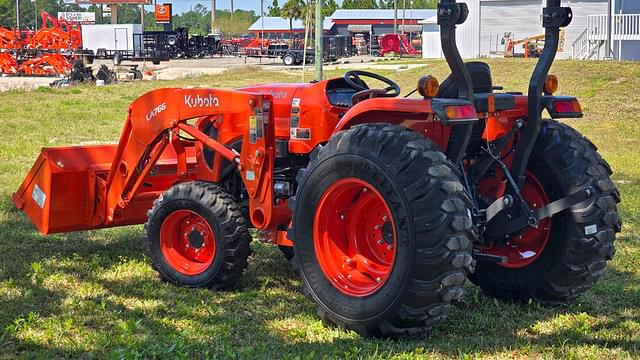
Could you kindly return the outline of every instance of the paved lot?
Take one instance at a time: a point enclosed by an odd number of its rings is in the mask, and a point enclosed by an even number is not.
[[[302,66],[287,67],[283,65],[279,58],[214,57],[216,58],[192,59],[177,59],[155,65],[150,62],[123,62],[123,69],[128,65],[138,65],[142,71],[152,70],[157,80],[169,80],[204,75],[215,75],[231,68],[247,66],[260,66],[265,68],[279,71],[286,70],[301,70]],[[389,64],[384,61],[376,61],[368,56],[356,56],[348,59],[342,59],[336,63],[324,65],[326,69],[339,69],[350,68],[365,69],[363,68],[392,69],[412,68],[423,65],[417,64]],[[5,91],[13,89],[33,89],[43,86],[47,86],[57,78],[51,77],[0,77],[0,91]],[[112,69],[112,60],[96,60],[92,66],[96,71],[103,63]],[[309,64],[307,68],[312,69],[313,64]]]
[[[0,91],[5,91],[15,89],[27,89],[25,90],[35,89],[42,86],[49,86],[49,82],[50,83],[58,78],[52,77],[10,77],[2,76],[0,79]]]

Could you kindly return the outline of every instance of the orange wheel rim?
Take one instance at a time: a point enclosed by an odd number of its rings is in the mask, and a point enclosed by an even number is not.
[[[202,216],[191,210],[178,210],[171,213],[163,222],[160,231],[160,245],[161,251],[167,262],[172,268],[181,273],[187,275],[197,275],[203,273],[212,264],[216,254],[216,246],[215,235],[210,225]]]
[[[390,210],[381,194],[369,183],[360,179],[351,177],[338,180],[329,187],[319,201],[314,218],[313,232],[315,251],[321,269],[328,280],[343,293],[350,296],[359,297],[370,295],[382,287],[391,274],[397,249],[395,226]]]

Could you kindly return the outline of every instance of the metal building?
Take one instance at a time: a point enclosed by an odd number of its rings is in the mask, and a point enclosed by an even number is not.
[[[266,16],[258,18],[248,29],[248,32],[259,37],[263,34],[265,39],[287,39],[295,37],[299,38],[304,36],[304,31],[305,27],[303,21],[299,19],[289,19],[282,17],[270,17]],[[324,32],[331,34],[334,26],[333,20],[329,17],[324,19],[323,28]]]
[[[335,24],[335,32],[339,35],[351,35],[357,33],[364,33],[376,35],[391,33],[394,31],[394,21],[397,27],[399,32],[410,33],[420,33],[422,28],[418,21],[436,15],[436,9],[398,9],[397,16],[394,20],[394,9],[338,9],[331,16]]]
[[[583,59],[608,57],[626,59],[640,59],[640,13],[640,0],[610,0],[564,0],[562,6],[572,6],[574,17],[571,23],[564,31],[564,41],[558,54],[559,58],[578,58]],[[511,39],[522,39],[544,33],[541,24],[541,12],[546,0],[464,0],[469,7],[470,13],[469,18],[457,31],[458,44],[463,57],[470,58],[501,56],[505,47],[505,40],[509,35]],[[438,37],[439,30],[436,17],[424,18],[420,23],[423,25],[423,58],[441,58],[441,52]],[[607,21],[611,24],[611,51],[606,55]],[[610,9],[611,17],[607,15]]]

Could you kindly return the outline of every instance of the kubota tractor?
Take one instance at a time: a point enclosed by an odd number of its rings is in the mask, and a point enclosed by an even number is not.
[[[467,6],[454,0],[441,0],[437,8],[443,51],[453,74],[441,83],[427,75],[418,81],[419,98],[401,97],[399,86],[386,77],[362,71],[349,71],[342,77],[313,83],[258,85],[235,90],[174,88],[154,90],[133,101],[118,144],[45,148],[12,200],[44,234],[145,223],[145,243],[151,263],[165,281],[184,286],[221,289],[233,286],[240,278],[250,252],[250,226],[257,229],[261,241],[278,245],[300,273],[305,291],[318,305],[321,318],[366,336],[402,337],[421,334],[446,318],[453,302],[461,297],[466,277],[490,295],[500,299],[555,304],[574,299],[602,276],[607,261],[613,256],[615,234],[621,229],[615,204],[621,199],[610,178],[611,170],[590,141],[564,123],[540,117],[545,109],[552,118],[581,118],[581,104],[572,96],[556,96],[557,78],[547,74],[556,54],[560,27],[568,25],[573,13],[558,0],[548,0],[542,18],[546,33],[544,49],[531,78],[528,94],[498,91],[487,65],[479,62],[463,63],[455,44],[455,27],[467,18]],[[385,83],[383,88],[369,88],[372,78]]]

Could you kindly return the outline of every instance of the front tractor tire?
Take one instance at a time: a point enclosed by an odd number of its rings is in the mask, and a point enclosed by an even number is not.
[[[590,186],[595,189],[595,195],[590,199],[540,222],[538,229],[530,228],[523,231],[522,235],[511,239],[505,245],[483,248],[483,252],[506,257],[507,263],[479,262],[469,279],[490,296],[508,301],[527,301],[531,299],[543,304],[556,305],[572,299],[588,289],[603,275],[607,261],[613,258],[615,234],[621,230],[616,205],[620,200],[619,194],[610,178],[612,172],[608,164],[600,157],[595,146],[577,131],[564,124],[550,120],[544,121],[527,167],[527,181],[523,190],[523,197],[535,208],[568,195],[574,191]]]
[[[384,124],[365,124],[334,134],[326,145],[313,151],[308,166],[299,173],[297,194],[289,200],[293,215],[290,237],[294,242],[294,262],[304,283],[304,291],[317,302],[319,315],[323,320],[357,332],[363,336],[390,337],[395,338],[420,335],[447,318],[452,302],[462,295],[467,272],[473,265],[471,254],[474,237],[469,209],[470,202],[460,182],[460,174],[435,144],[416,133],[399,126]]]
[[[250,250],[249,244],[251,240],[246,221],[240,208],[236,203],[232,196],[216,185],[203,182],[189,182],[175,185],[161,195],[154,203],[145,226],[146,236],[145,247],[153,268],[160,274],[161,279],[177,285],[189,287],[207,287],[217,289],[226,289],[231,287],[239,280],[246,265]]]

